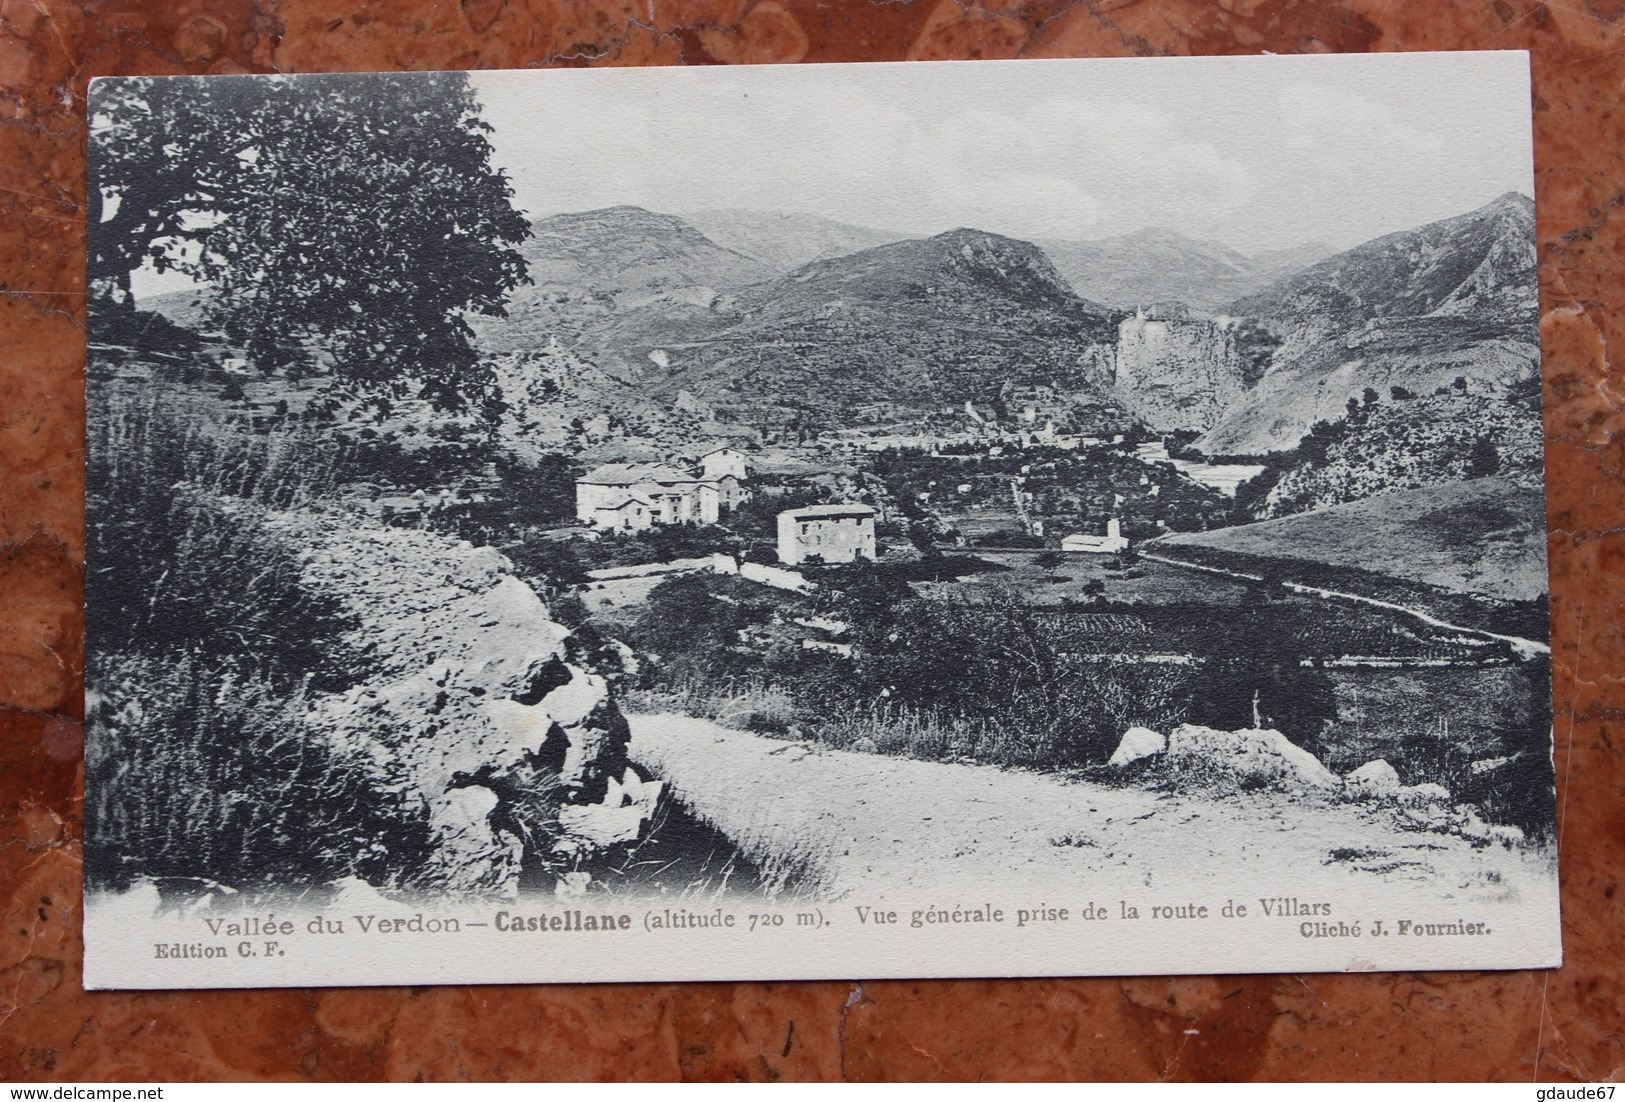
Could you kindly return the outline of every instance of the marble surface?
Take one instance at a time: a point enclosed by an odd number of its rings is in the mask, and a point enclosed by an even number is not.
[[[966,1079],[1616,1079],[1625,1074],[1621,873],[1625,834],[1618,751],[1625,706],[1625,403],[1610,352],[1625,346],[1625,0],[1397,2],[1390,0],[502,0],[134,0],[49,3],[0,0],[0,428],[0,1054],[0,1079]],[[1521,48],[1533,51],[1546,392],[1566,966],[1554,972],[832,983],[90,994],[79,987],[79,855],[81,787],[84,90],[87,77],[106,74],[1393,50]]]

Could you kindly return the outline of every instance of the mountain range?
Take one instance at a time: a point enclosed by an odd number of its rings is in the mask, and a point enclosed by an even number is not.
[[[1349,398],[1360,398],[1368,388],[1386,396],[1394,386],[1423,395],[1462,380],[1477,392],[1502,392],[1539,373],[1538,301],[1532,200],[1509,192],[1475,211],[1374,240],[1314,264],[1228,306],[1226,312],[1259,320],[1281,339],[1262,378],[1194,445],[1210,455],[1256,454],[1292,448],[1316,421],[1339,419]]]
[[[470,317],[481,350],[496,357],[557,348],[657,409],[682,400],[704,420],[714,415],[747,426],[851,427],[907,421],[1004,394],[1011,386],[1043,386],[1059,393],[1060,418],[1085,432],[1136,417],[1153,429],[1199,431],[1194,447],[1213,457],[1291,450],[1315,422],[1340,420],[1349,399],[1397,391],[1426,395],[1461,382],[1477,395],[1502,393],[1537,374],[1538,340],[1532,202],[1511,192],[1476,211],[1371,241],[1298,269],[1315,248],[1254,257],[1166,232],[1144,231],[1107,241],[1034,243],[967,228],[928,237],[881,241],[892,233],[804,215],[704,210],[687,219],[625,205],[540,219],[522,247],[533,281],[512,294],[507,318]],[[196,320],[198,291],[147,302],[182,323]],[[1154,326],[1137,322],[1129,303],[1163,302]],[[1195,313],[1166,303],[1181,298]]]
[[[803,213],[714,209],[681,214],[682,220],[722,247],[751,258],[783,275],[810,262],[846,255],[907,238],[912,235],[850,224]]]
[[[925,239],[905,240],[810,263],[769,281],[716,297],[707,310],[674,309],[666,302],[648,302],[593,328],[585,337],[605,367],[659,395],[685,390],[761,424],[809,417],[823,427],[886,422],[995,396],[1005,384],[1050,384],[1095,395],[1105,378],[1098,363],[1099,350],[1114,340],[1115,320],[1108,309],[1079,297],[1037,245],[962,228]]]
[[[557,215],[533,222],[532,235],[518,247],[527,264],[532,283],[516,288],[510,295],[507,318],[470,317],[483,351],[494,353],[520,352],[546,343],[550,337],[572,345],[588,326],[626,310],[661,304],[674,313],[706,310],[720,293],[770,279],[777,273],[768,265],[718,244],[682,219],[632,206]]]
[[[1081,296],[1130,311],[1139,307],[1176,302],[1207,313],[1223,311],[1233,300],[1261,291],[1275,281],[1329,255],[1333,250],[1317,243],[1250,257],[1217,242],[1194,240],[1169,230],[1149,229],[1097,241],[1046,239],[1037,241]]]

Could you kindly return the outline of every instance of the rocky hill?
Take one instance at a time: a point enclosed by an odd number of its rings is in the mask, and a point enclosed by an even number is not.
[[[555,339],[573,343],[594,322],[625,309],[657,303],[673,313],[705,310],[724,292],[773,277],[774,269],[715,243],[683,220],[630,205],[558,215],[534,222],[532,237],[520,246],[533,282],[511,293],[508,319],[470,318],[482,349],[495,353],[528,350]]]
[[[1444,485],[1497,474],[1519,484],[1538,488],[1542,481],[1543,444],[1538,392],[1528,387],[1508,395],[1447,388],[1441,395],[1375,401],[1312,433],[1300,448],[1300,462],[1281,477],[1264,502],[1264,515],[1273,517],[1320,509],[1391,490]]]
[[[1113,238],[1091,241],[1044,239],[1038,242],[1081,297],[1126,310],[1174,300],[1208,313],[1219,312],[1231,301],[1256,292],[1328,254],[1329,248],[1311,245],[1249,257],[1217,242],[1193,240],[1172,231],[1149,229]]]
[[[1505,391],[1538,373],[1538,312],[1532,202],[1511,192],[1474,212],[1401,233],[1385,236],[1317,264],[1231,306],[1229,312],[1261,319],[1283,339],[1259,385],[1196,443],[1210,455],[1254,454],[1291,448],[1314,422],[1336,418],[1345,402],[1370,387],[1385,395],[1394,385],[1423,395],[1462,378],[1477,391]]]
[[[845,255],[906,238],[910,235],[846,223],[799,212],[770,212],[724,209],[683,213],[682,219],[719,245],[759,262],[782,275],[811,262]]]
[[[1143,311],[1120,322],[1115,358],[1115,392],[1132,412],[1160,431],[1185,430],[1204,431],[1217,422],[1224,410],[1243,396],[1245,367],[1232,322],[1185,316],[1161,316]]]
[[[995,396],[1005,384],[1039,384],[1097,394],[1104,381],[1098,371],[1099,349],[1115,341],[1114,320],[1106,309],[1078,297],[1040,249],[1028,243],[963,228],[923,240],[902,241],[807,265],[787,275],[719,299],[706,311],[671,310],[664,302],[627,310],[597,326],[586,336],[607,368],[662,397],[686,390],[749,424],[801,418],[842,425],[873,423]]]
[[[314,591],[341,600],[357,621],[355,635],[370,672],[360,686],[316,701],[313,724],[349,756],[373,762],[427,805],[434,848],[419,885],[440,890],[513,893],[523,874],[533,888],[561,881],[579,884],[599,850],[640,837],[660,788],[627,771],[627,730],[605,677],[579,652],[568,629],[553,621],[537,595],[514,575],[502,554],[419,530],[368,527],[356,519],[290,515],[284,521],[308,547],[304,578]]]
[[[1511,191],[1473,212],[1379,238],[1323,261],[1232,304],[1232,312],[1270,318],[1289,318],[1300,325],[1314,321],[1342,329],[1376,317],[1470,316],[1526,324],[1539,306],[1530,276],[1535,264],[1532,200]]]

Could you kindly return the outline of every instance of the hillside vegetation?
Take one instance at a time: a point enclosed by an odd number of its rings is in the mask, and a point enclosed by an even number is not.
[[[1538,314],[1532,202],[1511,192],[1477,211],[1375,240],[1314,265],[1257,294],[1237,300],[1227,310],[1272,324],[1283,339],[1259,385],[1195,443],[1207,455],[1260,454],[1292,447],[1316,421],[1335,419],[1343,403],[1371,387],[1384,394],[1397,385],[1423,395],[1462,376],[1478,391],[1506,390],[1539,373]]]
[[[1464,594],[1476,594],[1499,602],[1530,601],[1542,597],[1547,590],[1544,495],[1541,486],[1502,476],[1386,493],[1316,511],[1224,529],[1167,536],[1153,544],[1159,549],[1205,548],[1267,558],[1288,565],[1298,562],[1380,571],[1394,577]]]
[[[1273,517],[1320,509],[1388,491],[1446,485],[1497,474],[1519,485],[1539,487],[1542,481],[1543,457],[1538,392],[1526,387],[1520,393],[1482,395],[1447,388],[1443,394],[1359,405],[1337,423],[1317,425],[1298,448],[1299,463],[1282,475],[1264,502],[1265,516]]]

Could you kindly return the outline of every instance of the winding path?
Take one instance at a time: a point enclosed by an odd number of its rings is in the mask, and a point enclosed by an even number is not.
[[[1207,887],[1222,893],[1246,884],[1260,893],[1346,890],[1351,883],[1376,879],[1407,882],[1448,895],[1469,887],[1495,896],[1529,887],[1542,875],[1537,862],[1497,846],[1478,848],[1462,837],[1425,830],[1389,809],[1263,790],[1214,796],[1070,780],[1056,774],[834,750],[815,744],[767,738],[689,716],[632,714],[630,754],[664,781],[692,811],[721,830],[757,860],[799,867],[833,897],[882,890],[928,893],[961,891],[976,886],[1032,893],[1046,885],[1110,884],[1122,887]]]
[[[1283,587],[1296,593],[1366,605],[1404,614],[1432,627],[1443,629],[1474,637],[1507,643],[1522,660],[1552,653],[1549,644],[1516,636],[1506,635],[1448,622],[1421,610],[1374,598],[1290,582],[1282,582]],[[1219,575],[1241,580],[1260,582],[1264,580],[1261,575],[1190,562],[1148,551],[1143,546],[1138,549],[1140,558],[1178,568]]]

